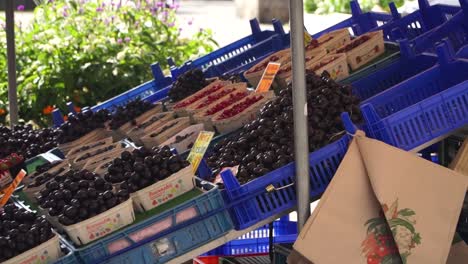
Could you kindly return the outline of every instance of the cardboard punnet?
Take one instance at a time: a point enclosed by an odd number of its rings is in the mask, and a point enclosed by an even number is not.
[[[174,105],[173,110],[176,114],[179,117],[183,117],[188,116],[189,112],[187,111],[191,106],[196,104],[205,98],[209,95],[230,84],[232,83],[230,81],[226,81],[216,80],[195,93],[178,102]]]
[[[453,171],[376,140],[367,138],[359,131],[351,144],[335,175],[314,212],[307,222],[294,245],[294,249],[310,261],[321,264],[336,263],[415,263],[435,264],[446,263],[463,201],[468,184],[468,178]]]

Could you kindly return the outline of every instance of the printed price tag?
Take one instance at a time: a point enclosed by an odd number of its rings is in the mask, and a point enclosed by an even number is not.
[[[201,161],[214,135],[214,132],[205,131],[201,131],[198,136],[193,146],[191,151],[188,156],[187,159],[192,165],[193,169],[193,172],[196,172]]]
[[[273,82],[275,77],[279,70],[281,65],[280,63],[272,62],[270,62],[267,66],[257,87],[255,93],[260,93],[267,92],[270,88]]]
[[[16,188],[26,175],[26,171],[22,170],[21,170],[13,181],[8,187],[3,190],[4,194],[2,198],[0,200],[0,207],[2,207],[6,204]]]

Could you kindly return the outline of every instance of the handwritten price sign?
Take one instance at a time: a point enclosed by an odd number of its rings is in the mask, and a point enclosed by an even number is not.
[[[255,93],[260,93],[267,92],[270,88],[275,78],[275,77],[279,70],[281,65],[280,63],[272,62],[270,62],[267,66],[257,87]]]
[[[26,171],[22,170],[21,170],[13,181],[8,187],[3,190],[4,195],[3,196],[0,200],[0,207],[2,207],[6,204],[16,188],[26,175]]]

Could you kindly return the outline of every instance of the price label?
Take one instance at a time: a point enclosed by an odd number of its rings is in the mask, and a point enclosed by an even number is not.
[[[258,93],[267,92],[270,88],[273,82],[275,77],[279,70],[281,65],[280,63],[272,62],[270,62],[267,66],[257,87],[255,92]]]
[[[3,190],[4,195],[3,196],[0,200],[0,207],[2,207],[6,204],[16,188],[26,175],[26,171],[22,170],[21,170],[13,181],[8,187]]]
[[[312,38],[310,34],[308,32],[305,26],[304,27],[304,45],[306,46],[310,44],[312,40]]]
[[[196,172],[201,161],[214,135],[214,132],[206,131],[201,131],[198,136],[193,146],[191,151],[188,156],[187,159],[191,164],[193,168],[193,172]]]

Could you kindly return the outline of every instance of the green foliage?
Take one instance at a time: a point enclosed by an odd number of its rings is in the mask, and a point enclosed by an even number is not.
[[[343,13],[351,13],[350,7],[350,3],[349,5],[350,0],[330,0],[326,1],[320,0],[305,0],[305,10],[310,13],[324,14],[336,12]],[[363,12],[369,11],[376,6],[378,6],[383,9],[389,11],[388,4],[393,1],[397,7],[401,7],[404,4],[405,0],[360,0],[359,2]]]
[[[216,44],[210,30],[200,30],[190,38],[181,38],[181,26],[175,11],[177,7],[167,6],[163,0],[49,0],[44,2],[35,9],[32,21],[26,26],[17,25],[16,38],[18,84],[18,95],[21,118],[44,125],[51,121],[48,112],[50,105],[66,110],[66,101],[72,101],[79,106],[90,106],[110,98],[152,78],[150,64],[158,62],[167,69],[166,57],[173,57],[176,63],[181,63],[192,57],[197,57],[212,50]],[[6,109],[7,97],[7,72],[5,31],[0,29],[0,109]]]

